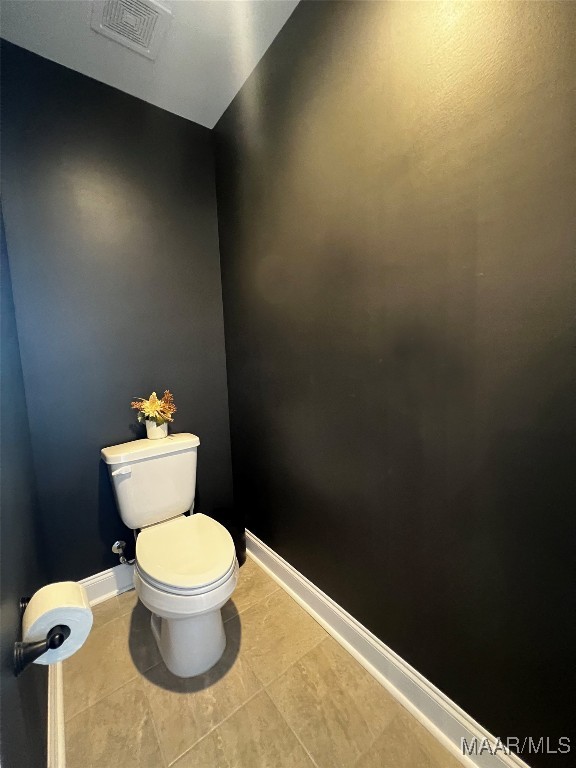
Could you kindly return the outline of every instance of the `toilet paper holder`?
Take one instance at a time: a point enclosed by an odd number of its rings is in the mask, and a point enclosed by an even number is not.
[[[28,666],[49,650],[53,650],[62,646],[62,645],[70,635],[70,628],[66,625],[57,625],[50,629],[44,640],[32,642],[23,642],[19,641],[14,643],[13,660],[14,673],[17,678]],[[22,617],[31,598],[20,598],[20,616],[22,620]]]

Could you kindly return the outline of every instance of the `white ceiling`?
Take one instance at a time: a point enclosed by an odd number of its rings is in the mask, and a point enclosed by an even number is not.
[[[163,4],[172,11],[173,19],[156,59],[152,61],[94,32],[90,27],[92,4],[91,0],[2,0],[0,27],[2,38],[42,56],[183,117],[212,128],[238,91],[297,5],[298,0],[163,0]]]

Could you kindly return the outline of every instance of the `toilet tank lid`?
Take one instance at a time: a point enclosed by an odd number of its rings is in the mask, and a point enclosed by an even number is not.
[[[196,447],[200,444],[199,437],[190,433],[178,433],[162,438],[153,440],[147,439],[142,439],[104,448],[100,451],[102,458],[108,464],[129,463]]]

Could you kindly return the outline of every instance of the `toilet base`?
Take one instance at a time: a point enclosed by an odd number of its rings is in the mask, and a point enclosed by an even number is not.
[[[226,639],[222,618],[221,609],[232,596],[238,580],[238,564],[235,557],[234,561],[225,579],[217,582],[217,586],[191,595],[179,594],[163,590],[141,577],[137,561],[134,573],[134,585],[139,598],[152,615],[151,628],[164,663],[174,675],[185,678],[202,674],[215,665],[221,657],[226,647]]]
[[[170,618],[162,618],[152,613],[151,618],[151,628],[163,660],[166,666],[174,675],[185,678],[199,675],[207,671],[219,661],[226,647],[226,639],[221,612],[219,608],[218,609],[190,617],[174,619]]]

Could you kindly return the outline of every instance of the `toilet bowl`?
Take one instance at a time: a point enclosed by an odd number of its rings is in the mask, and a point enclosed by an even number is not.
[[[221,609],[231,596],[236,586],[238,577],[238,564],[232,539],[221,525],[201,513],[155,525],[141,532],[136,541],[136,559],[133,584],[141,601],[152,612],[151,629],[166,667],[174,674],[181,677],[189,677],[201,674],[211,668],[221,657],[226,645]]]
[[[138,440],[102,449],[101,454],[108,467],[121,517],[128,527],[137,530],[134,585],[140,600],[152,612],[151,629],[166,667],[176,676],[189,677],[201,674],[211,668],[221,657],[226,645],[221,609],[233,593],[238,579],[238,565],[233,541],[227,530],[213,519],[201,513],[185,514],[194,507],[198,439],[195,435],[184,433],[153,440]]]

